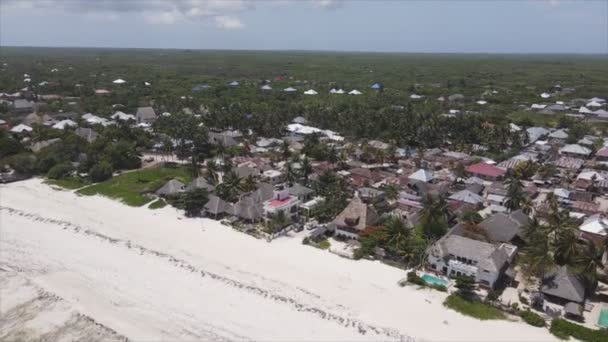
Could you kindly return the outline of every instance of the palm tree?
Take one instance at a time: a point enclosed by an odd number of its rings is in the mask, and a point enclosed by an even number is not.
[[[212,184],[217,184],[219,179],[218,175],[219,169],[215,160],[209,160],[206,164],[206,174],[205,178]]]
[[[578,256],[580,248],[579,247],[579,241],[577,232],[573,229],[563,229],[556,232],[554,239],[554,259],[557,265],[564,265],[571,264]]]
[[[392,184],[388,184],[384,189],[384,191],[386,199],[391,200],[396,200],[399,196],[399,189],[396,185]]]
[[[444,235],[445,231],[447,230],[449,218],[451,214],[450,209],[447,202],[443,196],[439,196],[436,198],[431,195],[427,195],[423,201],[423,207],[420,213],[420,223],[421,221],[426,237],[437,238]]]
[[[307,184],[308,183],[308,179],[310,175],[313,171],[312,165],[309,158],[306,155],[301,161],[301,172],[304,179],[305,184]]]
[[[518,179],[514,177],[510,177],[506,182],[508,186],[507,191],[507,199],[505,205],[510,211],[514,211],[520,208],[523,200],[524,199],[523,186],[522,182]]]
[[[530,215],[534,214],[535,210],[534,204],[530,198],[528,197],[524,197],[521,202],[520,207],[520,208],[526,215]]]
[[[527,246],[523,249],[521,266],[525,274],[536,277],[540,280],[538,290],[540,292],[542,288],[542,283],[546,273],[554,266],[554,261],[550,239],[546,233],[542,230],[537,230],[529,237]]]
[[[241,185],[244,192],[251,192],[256,190],[257,188],[257,183],[255,179],[252,175],[249,175],[243,180]]]
[[[287,140],[283,140],[282,146],[281,147],[281,151],[283,159],[287,159],[290,157],[291,153],[290,149],[289,148],[289,144]]]
[[[232,202],[236,200],[239,192],[243,190],[242,184],[242,180],[234,171],[230,171],[224,175],[223,180],[221,184],[217,186],[216,191],[219,197],[227,201]]]
[[[287,162],[286,175],[289,186],[291,186],[296,182],[298,178],[298,174],[296,170],[294,169],[292,165],[293,165],[292,162],[288,161]]]
[[[597,284],[598,274],[598,270],[604,269],[603,257],[604,251],[603,247],[598,249],[592,241],[585,241],[585,243],[580,250],[580,252],[577,257],[573,261],[574,269],[586,280],[587,288],[591,290],[594,289]]]

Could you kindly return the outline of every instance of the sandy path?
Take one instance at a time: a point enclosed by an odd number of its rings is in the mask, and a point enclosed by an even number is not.
[[[36,180],[0,186],[0,266],[18,270],[36,284],[60,296],[86,315],[132,340],[248,340],[403,340],[414,336],[417,340],[540,341],[554,340],[548,331],[513,322],[481,322],[445,309],[441,304],[444,293],[397,287],[396,282],[403,277],[403,271],[373,262],[347,260],[301,244],[301,238],[275,240],[270,244],[231,230],[212,220],[183,218],[172,208],[154,211],[144,208],[131,208],[101,197],[79,197],[69,191],[56,191]]]

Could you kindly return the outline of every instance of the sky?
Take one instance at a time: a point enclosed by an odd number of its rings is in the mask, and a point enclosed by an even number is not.
[[[123,0],[0,0],[0,46],[54,46],[144,48],[278,50],[305,50],[460,53],[608,53],[608,0],[476,0],[392,0]]]

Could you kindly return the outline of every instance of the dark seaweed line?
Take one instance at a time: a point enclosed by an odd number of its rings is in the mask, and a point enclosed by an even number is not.
[[[33,221],[49,223],[61,226],[65,229],[70,229],[77,233],[83,233],[87,235],[96,237],[106,242],[114,244],[121,244],[130,249],[134,249],[139,251],[140,255],[153,255],[166,260],[178,267],[201,275],[237,288],[246,290],[257,295],[290,305],[298,311],[312,313],[322,318],[339,324],[346,327],[356,328],[359,333],[364,335],[369,331],[394,339],[401,341],[416,341],[413,337],[404,335],[394,329],[374,326],[365,323],[356,319],[346,318],[325,311],[321,309],[300,303],[295,299],[272,293],[259,287],[248,285],[226,277],[206,271],[200,269],[183,260],[176,258],[168,254],[152,250],[137,244],[133,244],[130,240],[125,240],[113,238],[89,229],[84,228],[68,221],[45,218],[39,215],[12,208],[0,206],[0,209],[16,215],[30,219]]]

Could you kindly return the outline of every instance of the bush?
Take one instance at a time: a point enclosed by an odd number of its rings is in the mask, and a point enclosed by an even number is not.
[[[603,342],[608,341],[608,335],[605,331],[592,329],[576,324],[567,321],[563,319],[553,319],[550,329],[550,332],[557,337],[561,339],[568,339],[569,337],[573,337],[579,341],[588,342]]]
[[[113,170],[111,165],[107,162],[103,161],[93,166],[89,172],[90,177],[93,182],[102,182],[111,178],[112,178],[112,174]]]
[[[427,286],[427,284],[422,278],[417,275],[415,271],[412,271],[407,274],[407,279],[409,283],[415,284],[421,286]]]
[[[47,172],[47,177],[48,177],[52,179],[62,179],[68,177],[72,173],[73,169],[72,165],[68,163],[62,163],[54,166]]]
[[[498,309],[492,306],[482,302],[474,301],[469,301],[457,295],[450,295],[445,299],[444,305],[449,308],[465,315],[470,316],[482,320],[488,320],[507,319],[504,313]]]
[[[430,286],[430,287],[436,290],[443,292],[447,292],[447,287],[443,285],[439,285],[435,284],[433,285]]]
[[[543,318],[539,315],[533,312],[529,309],[520,313],[520,315],[524,321],[530,325],[537,327],[543,327],[545,326],[545,322]]]
[[[205,205],[208,201],[208,194],[206,190],[198,188],[187,192],[183,195],[183,202],[186,216],[190,217],[199,216]]]
[[[330,247],[330,242],[327,240],[323,240],[318,243],[318,247],[321,249],[329,249]]]
[[[35,174],[36,168],[36,158],[33,154],[22,153],[9,157],[7,162],[18,174],[25,175],[31,175]]]
[[[159,209],[164,207],[168,204],[162,199],[159,199],[151,203],[148,207],[150,209]]]
[[[519,299],[522,304],[529,305],[529,301],[526,297],[520,296],[519,295]]]

